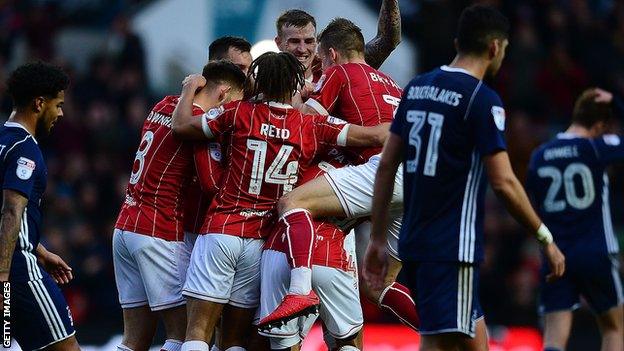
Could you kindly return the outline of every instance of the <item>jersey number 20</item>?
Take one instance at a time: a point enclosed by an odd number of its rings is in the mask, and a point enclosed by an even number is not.
[[[423,175],[434,177],[436,175],[437,167],[439,143],[441,137],[444,118],[442,114],[417,110],[409,110],[406,114],[406,121],[412,124],[409,133],[409,145],[416,149],[414,158],[406,161],[406,171],[409,173],[415,173],[418,165],[420,154],[422,140],[421,139],[420,132],[426,121],[430,126],[430,133],[427,148],[425,162],[423,169]]]
[[[582,210],[588,208],[593,202],[595,198],[594,182],[591,171],[585,164],[579,163],[572,163],[565,168],[563,174],[558,168],[551,166],[540,167],[537,171],[540,178],[550,178],[552,181],[548,190],[543,204],[546,212],[559,212],[564,211],[568,204],[575,209]],[[574,182],[576,176],[580,177],[583,192],[582,197],[578,195]],[[566,200],[555,200],[563,184],[564,190]]]

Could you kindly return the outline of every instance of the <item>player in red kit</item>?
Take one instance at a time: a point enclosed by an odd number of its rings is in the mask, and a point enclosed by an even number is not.
[[[324,325],[326,342],[330,350],[339,349],[344,346],[361,347],[358,338],[363,322],[363,316],[360,302],[355,257],[355,239],[353,234],[346,235],[356,220],[342,220],[336,223],[326,219],[313,221],[313,225],[317,239],[314,254],[311,258],[313,289],[319,294],[320,304],[319,315]],[[259,317],[263,318],[273,311],[281,302],[288,290],[290,271],[286,253],[289,252],[289,244],[287,236],[283,235],[286,229],[284,220],[280,220],[265,245],[261,263],[261,301]],[[268,337],[273,350],[289,349],[301,343],[317,318],[316,313],[289,320],[285,325],[261,330],[260,334]],[[310,168],[303,174],[302,181],[304,183],[324,174],[328,170],[345,165],[338,160],[345,159],[336,149],[323,157],[321,162]]]
[[[186,338],[182,350],[206,350],[225,303],[232,306],[231,312],[239,317],[238,330],[222,330],[222,339],[229,339],[225,334],[248,330],[259,302],[260,262],[264,240],[270,233],[275,219],[275,209],[278,199],[297,185],[301,173],[305,171],[318,153],[336,145],[380,145],[388,135],[387,126],[367,128],[347,124],[333,117],[304,115],[290,106],[291,96],[304,80],[304,67],[289,53],[266,53],[255,60],[249,70],[254,82],[249,95],[257,98],[253,101],[236,101],[202,115],[200,122],[187,114],[174,113],[174,126],[180,135],[191,137],[203,136],[208,139],[219,138],[226,153],[221,188],[211,205],[202,232],[194,247],[183,292],[188,302],[188,320]],[[204,83],[200,76],[184,85],[182,98],[192,94]],[[242,336],[236,344],[221,347],[233,350],[245,349],[249,337]]]
[[[304,96],[313,91],[315,85],[323,73],[320,60],[317,55],[316,21],[313,16],[302,10],[292,9],[281,14],[276,21],[276,34],[275,41],[280,51],[292,53],[306,68],[306,89],[304,89]],[[365,45],[365,61],[375,68],[379,68],[393,50],[397,47],[401,40],[401,21],[398,0],[383,0],[380,9],[378,23],[378,31],[376,36]]]
[[[308,307],[310,301],[302,297],[311,293],[311,272],[309,262],[310,253],[308,249],[314,240],[313,230],[309,220],[321,216],[344,216],[352,218],[368,216],[370,212],[374,178],[381,148],[349,148],[353,161],[360,166],[332,170],[283,197],[278,210],[290,227],[289,234],[292,249],[289,254],[293,263],[289,293],[277,310],[259,322],[261,326],[287,319]],[[391,121],[402,92],[400,88],[391,78],[367,65],[364,60],[364,41],[360,29],[350,21],[339,18],[332,21],[319,36],[320,45],[319,52],[325,71],[318,84],[318,89],[300,108],[305,112],[327,115],[331,113],[351,123],[370,126]],[[416,310],[407,288],[395,282],[401,266],[396,254],[398,234],[401,225],[402,205],[402,182],[399,174],[395,183],[395,196],[392,211],[395,216],[391,226],[388,246],[395,259],[387,277],[387,283],[382,290],[365,290],[367,296],[387,311],[393,313],[403,322],[413,328],[417,328],[418,320]]]
[[[126,191],[126,196],[117,220],[113,237],[113,253],[116,281],[124,318],[124,335],[119,350],[148,349],[153,338],[158,317],[162,317],[168,339],[162,350],[179,350],[185,331],[185,300],[182,295],[182,288],[191,249],[184,244],[184,194],[193,173],[193,145],[176,139],[172,131],[172,114],[178,102],[178,96],[168,96],[155,105],[145,120],[141,138]],[[241,98],[245,76],[239,68],[228,62],[221,61],[208,63],[203,70],[204,77],[209,83],[195,96],[192,115],[201,115],[204,111],[227,101]]]

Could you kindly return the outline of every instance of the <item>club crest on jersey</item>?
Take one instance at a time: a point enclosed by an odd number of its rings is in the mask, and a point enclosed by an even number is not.
[[[209,145],[210,155],[212,159],[218,162],[222,161],[221,160],[221,151],[220,144],[218,143],[210,143]]]
[[[603,136],[603,139],[606,144],[612,146],[616,146],[620,145],[621,141],[619,136],[614,134],[608,134]]]
[[[16,174],[19,179],[26,180],[30,179],[34,170],[36,166],[36,165],[34,161],[24,157],[20,157],[17,161],[17,163]]]
[[[505,121],[506,117],[505,115],[505,111],[502,107],[498,106],[492,106],[491,111],[493,118],[497,128],[502,132],[505,128]]]

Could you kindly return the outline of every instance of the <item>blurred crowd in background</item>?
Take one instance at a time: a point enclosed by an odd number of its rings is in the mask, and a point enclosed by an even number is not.
[[[49,179],[44,204],[44,244],[52,251],[60,255],[73,267],[75,280],[64,289],[74,317],[80,341],[94,343],[103,342],[112,334],[121,332],[122,322],[112,270],[111,236],[140,135],[141,126],[149,110],[159,97],[149,91],[145,70],[145,51],[140,38],[132,32],[129,22],[133,12],[151,1],[129,0],[103,1],[49,1],[0,0],[0,114],[4,120],[10,115],[11,103],[5,92],[4,81],[15,65],[34,59],[52,61],[65,67],[72,77],[72,83],[66,95],[65,116],[56,126],[51,136],[41,140],[49,169]],[[491,83],[502,95],[507,114],[507,136],[511,159],[517,174],[523,179],[531,152],[538,145],[567,127],[575,98],[587,87],[600,86],[624,97],[624,0],[531,0],[504,1],[487,1],[499,7],[512,20],[512,32],[506,60],[496,80]],[[486,216],[486,259],[482,268],[481,299],[489,325],[519,325],[540,327],[536,304],[540,253],[537,244],[506,212],[499,201],[489,192]],[[417,71],[422,72],[449,62],[454,55],[452,40],[458,15],[470,1],[435,0],[400,0],[403,19],[403,37],[414,40],[419,50]],[[55,34],[67,26],[87,27],[107,34],[107,44],[91,54],[89,67],[83,73],[61,60],[55,46]],[[624,164],[611,170],[611,197],[614,225],[622,247],[624,220]],[[365,309],[367,321],[391,322],[369,305]],[[381,0],[366,0],[376,13]]]

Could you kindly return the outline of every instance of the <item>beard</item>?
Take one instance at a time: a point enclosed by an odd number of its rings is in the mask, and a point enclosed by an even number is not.
[[[45,118],[41,118],[37,120],[37,122],[35,130],[35,135],[38,137],[45,137],[49,135],[50,134],[50,130],[44,119]]]

